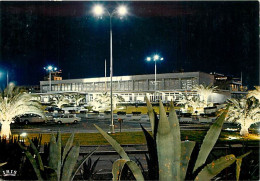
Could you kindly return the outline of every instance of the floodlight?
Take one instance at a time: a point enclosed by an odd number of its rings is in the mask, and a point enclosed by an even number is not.
[[[53,67],[52,66],[48,66],[47,69],[51,71],[52,69],[53,71]]]
[[[147,61],[151,61],[151,57],[147,57],[146,59]]]
[[[127,10],[126,6],[125,6],[122,5],[118,7],[117,11],[119,15],[123,16],[127,14]]]
[[[154,55],[154,59],[155,61],[159,59],[159,55]]]
[[[104,8],[100,5],[96,5],[95,7],[94,5],[93,12],[96,16],[101,16],[104,12]]]

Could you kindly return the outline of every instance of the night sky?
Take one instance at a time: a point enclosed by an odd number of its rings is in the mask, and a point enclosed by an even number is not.
[[[146,62],[145,57],[157,53],[164,57],[164,61],[158,64],[157,69],[158,73],[176,72],[181,70],[190,71],[216,72],[239,77],[243,71],[243,84],[251,86],[258,84],[259,36],[259,7],[258,2],[125,2],[129,10],[128,16],[122,19],[118,17],[113,17],[113,52],[114,76],[141,74],[154,74],[154,62]],[[63,79],[72,78],[87,78],[104,76],[104,60],[107,59],[107,73],[109,77],[109,19],[106,15],[101,19],[95,18],[91,13],[91,9],[96,2],[0,2],[0,43],[1,47],[0,58],[0,85],[5,85],[5,73],[8,69],[10,80],[19,85],[38,85],[45,74],[43,67],[49,64],[58,66],[63,72]],[[102,4],[112,11],[121,2],[106,2]]]

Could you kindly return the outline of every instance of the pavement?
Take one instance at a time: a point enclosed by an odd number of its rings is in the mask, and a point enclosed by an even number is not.
[[[12,133],[20,134],[24,132],[31,133],[42,133],[40,134],[49,133],[57,133],[55,132],[59,131],[62,133],[73,133],[71,132],[80,133],[96,133],[98,132],[94,125],[95,124],[102,128],[105,131],[109,131],[110,120],[108,119],[100,120],[102,119],[82,119],[82,121],[76,124],[61,124],[61,125],[53,123],[41,124],[40,123],[36,124],[32,124],[26,125],[20,124],[14,123],[16,124],[11,124],[11,129]],[[141,129],[140,124],[149,131],[151,128],[150,123],[147,121],[127,120],[129,121],[124,121],[121,125],[121,130],[122,132],[141,131]],[[209,128],[209,124],[180,124],[181,130],[205,130]],[[118,121],[114,121],[115,129],[116,132],[120,132],[120,124]]]

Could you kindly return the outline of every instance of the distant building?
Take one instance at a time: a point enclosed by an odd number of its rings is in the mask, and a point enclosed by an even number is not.
[[[155,88],[155,78],[154,74],[143,75],[121,76],[113,76],[113,91],[115,94],[119,94],[127,101],[133,102],[138,101],[144,101],[145,94],[151,101],[161,99],[164,101],[168,101],[173,100],[178,101],[180,92],[190,92],[193,86],[199,84],[204,84],[208,85],[214,83],[214,76],[206,73],[200,72],[184,72],[182,73],[171,73],[157,74],[156,88],[157,92],[156,97],[154,96]],[[86,97],[87,101],[91,101],[96,95],[110,90],[110,77],[100,77],[98,78],[70,79],[66,80],[52,81],[51,84],[51,92],[49,92],[49,81],[40,81],[41,93],[53,94],[58,93],[67,92],[79,92],[87,95]]]
[[[196,95],[197,93],[191,90],[194,86],[199,84],[212,85],[216,84],[218,78],[214,75],[202,72],[183,72],[179,73],[169,73],[157,74],[156,89],[156,97],[155,94],[155,75],[153,74],[142,75],[122,76],[113,76],[113,93],[121,95],[125,100],[127,102],[135,102],[144,101],[144,97],[147,96],[151,102],[160,99],[164,102],[172,101],[178,102],[182,95],[182,93],[188,93],[186,94]],[[86,102],[92,101],[97,95],[106,92],[110,92],[110,77],[101,77],[97,78],[70,79],[64,80],[55,80],[51,81],[51,91],[49,91],[49,81],[40,81],[40,88],[42,96],[46,102],[48,100],[48,96],[60,93],[80,93],[86,95]],[[227,99],[232,97],[230,89],[225,89],[218,92],[219,93],[214,93],[209,99],[210,102],[222,103]]]
[[[210,74],[214,75],[214,80],[215,78],[214,85],[219,87],[217,88],[224,91],[227,91],[231,93],[232,94],[232,98],[240,98],[246,94],[247,94],[248,87],[243,85],[242,86],[242,82],[241,78],[237,78],[232,76],[226,76],[226,75],[214,72]]]

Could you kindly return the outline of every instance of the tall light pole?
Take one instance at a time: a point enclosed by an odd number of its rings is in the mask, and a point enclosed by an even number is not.
[[[111,108],[111,118],[110,133],[115,133],[114,127],[113,116],[113,86],[112,88],[113,67],[112,44],[112,17],[117,14],[117,15],[121,16],[125,16],[127,13],[127,8],[124,6],[120,6],[116,9],[111,12],[110,12],[102,6],[100,5],[96,5],[95,7],[94,5],[93,11],[94,15],[99,17],[103,15],[106,12],[110,19],[110,90]]]
[[[49,72],[49,91],[53,91],[51,89],[51,80],[52,76],[51,78],[51,73],[57,70],[57,68],[50,65],[46,67],[43,68],[48,72]]]
[[[106,58],[105,60],[105,92],[107,92],[107,78],[106,65]]]
[[[146,59],[149,63],[152,59],[154,61],[155,65],[155,81],[154,85],[155,83],[154,90],[154,100],[156,100],[156,94],[157,88],[156,86],[157,82],[157,76],[156,78],[157,71],[157,67],[156,62],[159,61],[163,61],[164,59],[165,58],[161,57],[157,54],[156,54],[152,57],[147,57]]]
[[[8,88],[9,80],[9,74],[7,70],[6,79],[7,86]]]

